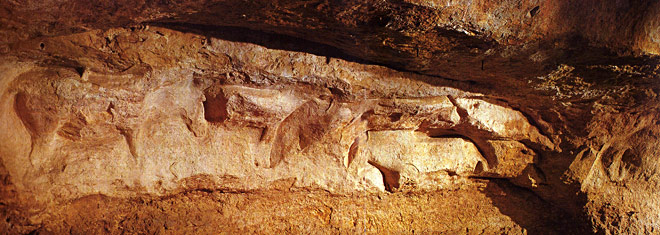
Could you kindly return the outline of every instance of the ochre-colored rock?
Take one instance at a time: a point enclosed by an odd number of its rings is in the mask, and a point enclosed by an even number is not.
[[[0,232],[11,234],[38,233],[326,233],[559,234],[652,234],[660,231],[660,160],[660,113],[659,4],[654,1],[331,1],[128,1],[96,2],[70,0],[62,1],[8,1],[0,3],[0,177]]]

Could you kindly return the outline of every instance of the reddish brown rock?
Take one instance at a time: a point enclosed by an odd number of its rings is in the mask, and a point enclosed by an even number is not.
[[[100,3],[69,1],[9,1],[0,3],[0,132],[0,229],[6,233],[188,233],[192,232],[311,233],[542,233],[656,233],[660,228],[658,187],[658,82],[658,4],[652,1],[336,1],[179,1],[175,2],[127,1]]]

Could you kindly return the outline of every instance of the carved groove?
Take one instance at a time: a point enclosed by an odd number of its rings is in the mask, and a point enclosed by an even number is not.
[[[368,161],[368,163],[375,167],[380,171],[383,176],[384,186],[385,184],[385,190],[389,192],[395,192],[400,186],[400,173],[397,171],[390,169],[387,168],[373,161]]]

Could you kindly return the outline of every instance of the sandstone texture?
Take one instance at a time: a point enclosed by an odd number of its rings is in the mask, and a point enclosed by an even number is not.
[[[264,1],[153,1],[11,0],[0,4],[0,231],[9,234],[129,234],[306,233],[338,234],[369,233],[511,234],[660,234],[660,43],[660,2],[647,0],[587,1],[352,0]]]

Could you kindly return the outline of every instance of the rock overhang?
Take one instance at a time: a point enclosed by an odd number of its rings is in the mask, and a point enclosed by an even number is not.
[[[582,216],[582,206],[599,215],[608,201],[597,197],[600,188],[626,181],[636,187],[654,179],[651,146],[625,143],[629,140],[652,140],[654,114],[641,108],[647,105],[654,111],[659,67],[653,28],[658,4],[648,1],[632,3],[501,1],[470,3],[466,1],[394,2],[346,1],[335,5],[320,1],[260,3],[228,1],[197,3],[184,1],[168,5],[129,3],[85,4],[74,1],[41,3],[59,8],[22,7],[17,1],[8,3],[7,25],[24,26],[25,31],[2,29],[9,35],[2,46],[3,66],[2,88],[3,102],[3,164],[10,183],[25,205],[37,203],[36,208],[47,208],[98,193],[117,198],[176,195],[197,190],[205,192],[258,192],[266,190],[319,190],[341,195],[397,195],[481,188],[491,198],[499,198],[493,191],[512,189],[515,195],[526,195],[522,190],[569,214],[569,218]],[[636,216],[622,219],[602,218],[593,223],[595,228],[612,230],[615,221],[628,220],[637,231],[653,228],[652,221],[635,227]],[[101,16],[66,14],[59,17],[27,18],[22,14],[51,11],[52,15],[68,7],[78,12],[100,10]],[[590,202],[564,202],[576,192],[588,195]],[[635,205],[617,204],[619,209],[644,210]],[[634,133],[612,138],[615,129],[622,133]],[[617,22],[609,25],[595,24],[598,20]],[[506,212],[510,204],[495,205]],[[517,218],[515,211],[506,215]]]

